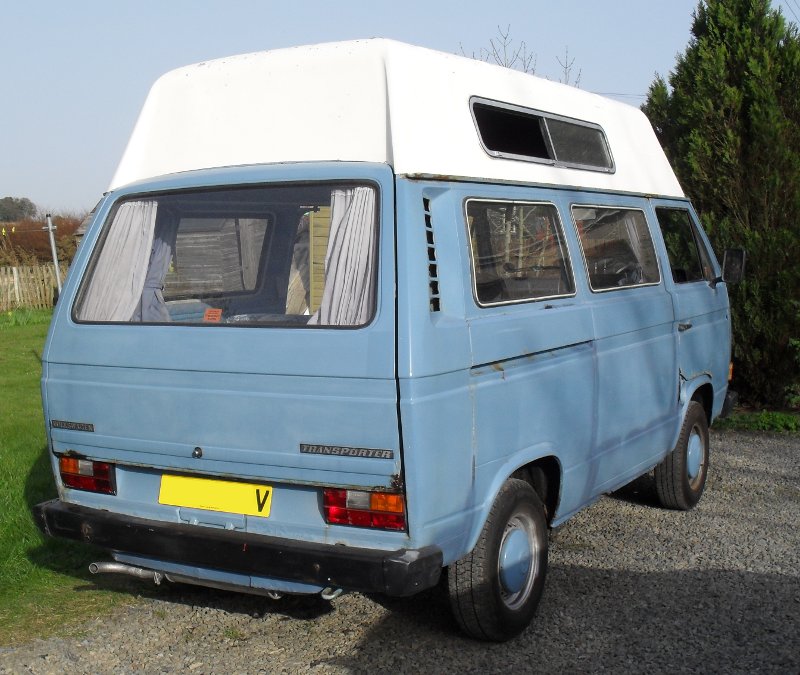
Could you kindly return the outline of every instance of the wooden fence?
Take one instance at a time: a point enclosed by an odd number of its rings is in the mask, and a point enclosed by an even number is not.
[[[52,307],[57,287],[54,264],[29,267],[0,267],[0,311],[6,311],[17,308],[30,308],[43,309]],[[62,285],[66,277],[67,266],[61,265],[61,272]]]

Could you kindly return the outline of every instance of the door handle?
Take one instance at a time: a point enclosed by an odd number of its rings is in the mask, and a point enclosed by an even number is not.
[[[694,325],[690,322],[686,322],[684,323],[680,323],[678,324],[678,328],[679,332],[683,332],[690,329]]]

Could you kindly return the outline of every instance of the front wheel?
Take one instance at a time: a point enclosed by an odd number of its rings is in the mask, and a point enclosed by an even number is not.
[[[541,500],[529,484],[521,480],[509,479],[500,490],[475,547],[469,555],[451,565],[448,570],[448,590],[454,615],[462,630],[473,638],[494,641],[505,641],[518,634],[529,624],[537,608],[543,589],[546,574],[548,549],[547,525]]]
[[[688,511],[697,504],[704,490],[709,466],[709,435],[707,418],[704,408],[695,400],[689,404],[678,441],[674,449],[655,470],[656,491],[662,507]]]

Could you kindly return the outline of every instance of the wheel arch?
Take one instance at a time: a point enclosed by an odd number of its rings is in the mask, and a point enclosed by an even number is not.
[[[476,544],[493,505],[505,482],[511,478],[518,478],[530,484],[539,497],[545,507],[545,515],[548,526],[552,521],[557,510],[561,494],[563,470],[562,465],[555,448],[550,444],[544,444],[510,456],[492,475],[488,489],[484,490],[485,498],[476,510],[470,534],[466,546],[466,552],[471,551]]]
[[[552,522],[560,499],[562,470],[560,461],[553,454],[534,460],[515,470],[508,478],[518,478],[529,483],[539,497],[545,508],[545,515],[548,525]]]
[[[691,395],[687,397],[685,405],[688,409],[688,402],[695,401],[701,404],[706,414],[707,421],[710,427],[712,421],[714,397],[714,389],[710,380],[704,378],[703,381],[699,382],[691,391]]]

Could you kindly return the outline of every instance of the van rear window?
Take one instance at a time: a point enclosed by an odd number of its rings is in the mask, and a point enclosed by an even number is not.
[[[314,326],[361,326],[371,321],[375,306],[377,219],[375,188],[367,185],[327,183],[198,190],[151,195],[123,200],[111,211],[100,242],[82,286],[73,316],[80,322],[170,324]]]

